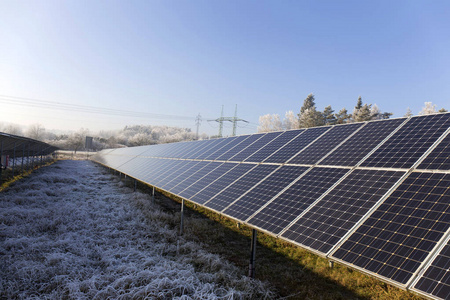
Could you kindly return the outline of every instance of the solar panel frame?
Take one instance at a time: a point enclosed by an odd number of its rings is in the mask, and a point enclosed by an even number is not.
[[[213,140],[212,144],[209,149],[205,149],[205,151],[201,151],[193,157],[193,159],[202,160],[206,159],[210,154],[216,151],[222,147],[227,143],[227,139],[225,138],[219,138],[214,140]]]
[[[407,283],[413,278],[414,274],[426,258],[427,254],[438,244],[450,224],[450,208],[445,202],[444,196],[439,185],[444,185],[449,193],[450,174],[414,172],[409,174],[379,207],[353,231],[345,241],[331,253],[330,257],[344,263],[355,267],[405,289]],[[422,180],[427,178],[428,185],[422,185]],[[423,197],[422,200],[415,199],[414,196]],[[412,215],[413,210],[416,215]],[[391,240],[395,237],[396,241]],[[435,194],[431,194],[434,190]]]
[[[264,146],[271,142],[283,133],[284,132],[269,132],[268,133],[264,133],[261,137],[243,149],[230,158],[229,157],[229,161],[234,161],[241,162],[246,160],[246,159]]]
[[[285,229],[280,236],[301,246],[319,252],[323,255],[327,255],[341,240],[370,210],[407,172],[358,169],[354,169],[343,177],[337,184],[324,193],[320,200],[309,206],[298,219]],[[383,180],[383,184],[380,184],[380,180]],[[309,235],[304,233],[309,231]]]
[[[190,172],[195,172],[200,168],[208,164],[208,162],[200,161],[187,161],[179,160],[185,164],[180,166],[182,167],[176,170],[177,175],[176,176],[172,176],[174,170],[171,170],[166,173],[165,174],[164,178],[160,179],[156,184],[161,188],[165,190],[170,191],[183,180],[185,179],[182,177]],[[168,178],[171,177],[169,181],[165,179]]]
[[[229,205],[222,211],[222,213],[239,220],[245,221],[259,209],[287,186],[308,170],[308,167],[294,166],[281,166],[268,175],[250,189],[247,190],[244,194]]]
[[[283,232],[306,210],[325,194],[351,170],[342,168],[317,167],[310,168],[277,195],[256,213],[247,220],[248,224],[255,226],[267,232],[271,232],[278,236]],[[312,191],[307,188],[312,186],[321,188],[319,191]]]
[[[183,180],[179,181],[177,185],[170,189],[170,192],[178,196],[183,197],[179,194],[194,183],[202,177],[216,168],[222,164],[221,162],[202,162],[205,163],[201,165],[200,164],[198,169]]]
[[[432,150],[417,167],[417,169],[434,170],[439,170],[446,171],[450,170],[450,127],[442,136],[440,140],[436,146]]]
[[[255,134],[253,135],[245,135],[236,137],[231,143],[227,144],[227,148],[225,152],[217,153],[221,155],[217,155],[212,159],[222,161],[226,161],[240,151],[263,136],[265,134]]]
[[[424,267],[415,279],[410,286],[410,290],[414,291],[426,297],[444,299],[450,299],[450,228],[441,244],[431,256],[429,262]]]
[[[443,114],[439,114],[411,117],[409,121],[373,153],[362,162],[360,166],[376,168],[401,168],[410,169],[415,164],[446,131],[450,125],[450,112]]]
[[[318,139],[324,134],[333,128],[332,126],[324,126],[320,127],[309,128],[297,136],[288,143],[283,146],[271,155],[262,161],[264,163],[278,163],[282,164],[285,163],[302,151]]]
[[[305,147],[294,156],[286,162],[287,164],[314,165],[324,157],[352,136],[367,124],[365,123],[354,123],[350,124],[336,125],[326,132],[313,142]]]
[[[318,165],[333,166],[356,166],[370,153],[375,150],[400,128],[409,120],[406,118],[396,118],[398,119],[380,120],[367,122],[367,124],[347,139],[341,144],[330,152],[317,163]]]
[[[289,142],[298,137],[298,136],[306,131],[305,129],[300,129],[294,130],[285,131],[276,138],[249,157],[244,160],[246,162],[258,162],[258,163],[263,161],[273,154]]]

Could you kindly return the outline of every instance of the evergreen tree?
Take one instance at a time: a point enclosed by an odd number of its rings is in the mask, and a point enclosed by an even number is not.
[[[441,108],[438,112],[442,113],[447,112],[449,111],[444,108]]]
[[[336,117],[334,113],[334,111],[331,106],[330,104],[329,106],[325,107],[325,108],[322,114],[323,114],[324,124],[327,125],[332,125],[336,124]]]
[[[315,102],[314,95],[310,93],[304,101],[303,105],[300,110],[300,113],[298,114],[299,120],[299,128],[307,128],[312,127],[319,126],[323,125],[323,120],[322,113],[317,111],[315,106]]]
[[[411,109],[408,107],[405,115],[403,116],[406,117],[411,117],[413,115]]]
[[[362,98],[363,97],[359,96],[357,101],[357,105],[355,107],[356,111],[357,110],[361,109],[363,104],[362,103]]]
[[[353,120],[356,122],[360,122],[372,120],[371,107],[371,105],[365,104],[359,109],[354,111],[353,116]]]
[[[339,111],[339,112],[335,114],[336,120],[336,124],[342,124],[347,123],[351,116],[350,114],[349,116],[347,109],[343,108]]]

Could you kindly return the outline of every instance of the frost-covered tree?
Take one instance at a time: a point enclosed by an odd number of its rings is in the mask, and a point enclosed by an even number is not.
[[[13,124],[9,124],[7,125],[1,126],[0,131],[1,132],[2,132],[14,135],[23,136],[23,132],[22,128],[18,125]]]
[[[295,129],[299,128],[298,119],[294,112],[291,110],[285,113],[284,125],[284,129],[288,130]]]
[[[424,102],[425,105],[419,113],[419,115],[422,115],[433,114],[437,112],[436,107],[437,106],[431,103],[433,102]]]
[[[444,108],[442,108],[437,112],[442,113],[448,112],[449,111]]]
[[[260,133],[264,132],[279,131],[283,129],[282,123],[278,114],[267,114],[259,117],[259,121],[258,132]]]
[[[40,124],[33,124],[32,126],[31,124],[26,133],[26,134],[28,137],[36,140],[43,140],[45,131],[45,128]]]
[[[413,115],[411,109],[408,107],[404,116],[405,117],[411,117]]]
[[[332,108],[330,104],[329,106],[325,107],[323,113],[324,125],[332,125],[336,124],[337,120],[335,114],[334,115],[334,111]]]
[[[371,107],[371,105],[369,104],[365,104],[359,109],[355,109],[353,113],[352,118],[355,122],[361,122],[365,121],[372,120]]]
[[[315,101],[314,96],[313,94],[309,94],[306,99],[305,99],[298,115],[299,119],[299,128],[307,128],[312,127],[324,125],[322,113],[317,111],[315,105]]]
[[[350,113],[349,115],[347,109],[343,108],[339,111],[339,112],[335,114],[336,120],[336,124],[343,124],[348,122],[351,117]]]

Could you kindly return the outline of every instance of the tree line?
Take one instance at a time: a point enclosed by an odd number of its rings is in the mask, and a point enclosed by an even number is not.
[[[346,108],[343,108],[336,113],[330,105],[325,107],[323,111],[316,110],[315,98],[313,94],[309,94],[304,101],[299,113],[295,114],[292,110],[287,112],[283,121],[278,114],[267,114],[259,117],[259,121],[258,132],[266,132],[305,128],[329,125],[341,124],[374,120],[388,119],[394,114],[390,112],[382,112],[376,104],[363,103],[362,97],[359,95],[356,105],[350,114]],[[437,110],[435,105],[430,102],[425,102],[425,106],[421,109],[420,115],[442,112],[448,112],[444,108]],[[412,116],[412,111],[408,108],[405,115],[407,117]]]

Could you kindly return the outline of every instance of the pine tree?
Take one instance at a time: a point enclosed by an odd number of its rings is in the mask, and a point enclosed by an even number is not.
[[[336,117],[334,113],[334,111],[331,106],[330,104],[329,106],[325,107],[325,108],[322,114],[323,116],[325,126],[326,125],[332,125],[336,124]]]
[[[323,125],[323,120],[322,113],[321,113],[316,110],[315,103],[314,95],[313,94],[309,94],[306,99],[305,99],[302,107],[301,107],[299,115],[298,113],[299,121],[299,128],[307,128],[312,127],[319,126]]]
[[[353,116],[353,120],[356,122],[360,122],[372,120],[371,107],[371,105],[365,104],[359,109],[354,111]]]
[[[449,111],[444,108],[442,108],[437,112],[442,113],[447,112]]]
[[[357,101],[357,105],[355,107],[356,110],[358,110],[362,108],[362,98],[363,97],[359,96]]]
[[[335,113],[336,120],[336,124],[342,124],[347,123],[351,115],[349,115],[347,109],[343,108],[336,114]]]

